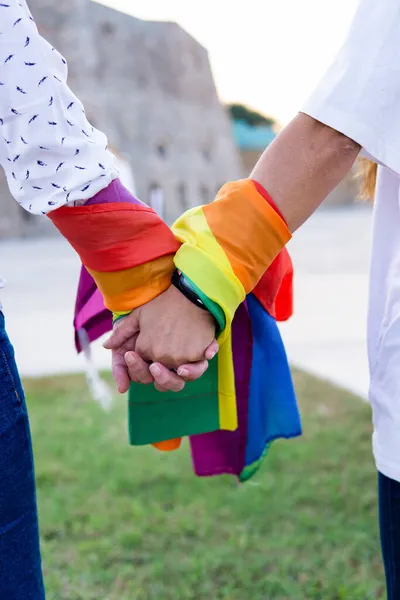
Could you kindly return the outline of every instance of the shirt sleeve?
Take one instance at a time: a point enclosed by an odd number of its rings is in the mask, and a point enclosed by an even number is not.
[[[83,203],[103,189],[118,176],[113,155],[108,151],[106,136],[91,126],[86,117],[84,107],[67,85],[67,62],[40,34],[24,0],[0,0],[0,163],[4,168],[11,193],[22,207],[35,214],[45,214],[66,204]]]
[[[329,70],[301,111],[339,131],[360,144],[365,155],[399,173],[400,166],[400,6],[398,0],[361,0],[346,40]]]

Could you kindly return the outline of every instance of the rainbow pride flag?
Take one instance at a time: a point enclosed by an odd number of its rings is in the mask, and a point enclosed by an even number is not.
[[[177,223],[172,233],[153,211],[132,197],[117,180],[83,207],[59,209],[50,215],[55,224],[76,249],[83,262],[74,319],[77,350],[80,351],[80,332],[85,331],[89,340],[93,341],[112,326],[111,314],[118,315],[126,313],[167,289],[175,263],[211,300],[220,304],[224,311],[227,325],[220,339],[220,351],[203,378],[186,386],[180,394],[160,394],[151,387],[132,384],[129,396],[129,431],[131,444],[148,444],[186,436],[190,437],[194,468],[198,475],[232,473],[244,481],[257,470],[271,442],[278,437],[293,437],[301,434],[301,425],[288,364],[276,321],[288,319],[292,311],[292,264],[287,250],[281,250],[288,236],[281,219],[252,182],[246,181],[241,185],[235,182],[233,192],[225,189],[219,202],[225,218],[215,212],[207,215],[210,206],[189,211]],[[226,231],[227,199],[234,197],[235,221],[240,230],[234,238]],[[250,227],[253,233],[253,248],[239,260],[239,251]],[[247,219],[244,226],[243,213],[243,187],[255,210],[246,209]],[[260,223],[260,218],[273,223],[273,227]],[[209,234],[211,224],[215,233],[213,237]],[[270,251],[266,257],[266,241]]]
[[[216,428],[211,432],[189,436],[194,470],[198,476],[208,476],[228,474],[235,475],[241,482],[249,479],[260,467],[270,445],[275,440],[281,438],[287,439],[301,435],[301,423],[289,367],[276,320],[286,320],[291,315],[291,264],[289,256],[285,250],[273,263],[256,289],[257,295],[251,294],[236,312],[232,325],[232,332],[238,426],[234,431],[227,431]],[[82,266],[78,290],[74,322],[75,336],[77,352],[81,352],[79,331],[83,329],[92,342],[112,328],[112,315],[104,306],[103,299],[93,279]],[[129,418],[130,440],[132,444],[132,435],[141,435],[135,430],[139,423],[138,416],[129,400]],[[133,385],[135,395],[140,398],[140,393],[152,389],[146,386]],[[167,416],[167,422],[177,414],[171,406]],[[182,430],[170,431],[168,437],[182,434]],[[187,397],[187,403],[192,409],[195,398]],[[154,391],[159,399],[164,395]]]

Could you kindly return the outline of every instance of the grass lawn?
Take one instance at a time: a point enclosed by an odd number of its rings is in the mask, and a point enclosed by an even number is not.
[[[376,517],[376,479],[370,448],[371,425],[369,407],[351,395],[301,373],[294,373],[303,417],[304,435],[301,440],[276,443],[255,482],[239,487],[233,478],[198,479],[192,475],[188,448],[166,456],[151,449],[133,449],[127,445],[125,399],[120,399],[111,414],[105,414],[89,399],[83,379],[77,376],[25,382],[34,438],[45,571],[49,600],[367,600],[384,598],[383,573],[380,561]]]

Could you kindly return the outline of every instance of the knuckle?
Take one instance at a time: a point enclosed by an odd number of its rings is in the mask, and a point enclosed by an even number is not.
[[[176,363],[176,362],[173,356],[167,352],[161,352],[157,354],[157,358],[156,360],[168,369],[174,369],[178,367],[180,365]]]
[[[159,362],[160,358],[162,358],[162,353],[161,348],[159,344],[151,341],[152,340],[147,340],[143,343],[141,343],[137,350],[137,352],[144,360],[154,362]]]
[[[185,358],[186,361],[190,363],[194,363],[199,361],[203,359],[203,353],[196,352],[191,349],[190,349],[186,355]]]
[[[151,346],[148,340],[138,338],[135,351],[142,359],[146,361],[151,360],[153,359]]]
[[[159,343],[155,343],[152,349],[152,357],[155,362],[161,362],[164,360],[165,356],[165,351],[161,344]]]
[[[182,364],[183,358],[178,355],[179,356],[170,357],[169,360],[169,367],[167,368],[173,369],[175,372]]]

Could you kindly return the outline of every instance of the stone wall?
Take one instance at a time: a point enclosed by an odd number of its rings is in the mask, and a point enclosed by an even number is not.
[[[108,132],[110,142],[122,152],[131,156],[136,188],[141,199],[148,202],[151,188],[161,187],[165,197],[166,212],[163,216],[169,223],[189,206],[210,201],[222,183],[242,176],[242,170],[233,138],[229,119],[218,98],[206,50],[176,24],[163,22],[148,22],[133,18],[95,3],[90,4],[90,15],[96,44],[98,89],[106,110],[106,122],[97,124]]]
[[[185,209],[196,204],[211,201],[217,190],[225,181],[242,177],[243,170],[233,138],[229,119],[218,98],[206,50],[175,23],[143,21],[87,0],[27,0],[40,32],[67,58],[69,65],[69,86],[82,99],[91,124],[106,132],[111,146],[130,159],[137,192],[141,199],[148,203],[153,189],[161,190],[164,198],[164,218],[170,223]],[[46,219],[33,217],[25,213],[10,197],[3,178],[0,182],[0,237],[49,233],[52,229]]]

